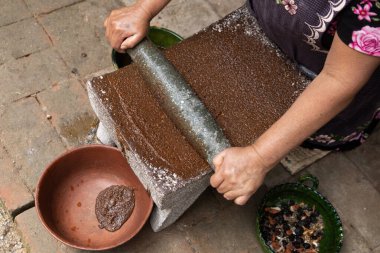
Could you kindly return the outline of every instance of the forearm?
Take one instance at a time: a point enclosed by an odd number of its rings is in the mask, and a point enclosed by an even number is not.
[[[241,205],[246,203],[250,197],[259,187],[263,183],[265,174],[291,150],[333,118],[348,105],[380,65],[380,57],[375,57],[357,52],[347,46],[340,40],[339,36],[335,36],[332,46],[328,54],[323,70],[318,76],[305,90],[282,117],[276,122],[250,146],[244,147],[236,147],[225,149],[214,158],[215,171],[210,180],[211,185],[228,200],[233,200],[237,204]]]
[[[351,102],[357,91],[356,89],[349,89],[345,87],[343,83],[327,73],[322,72],[306,89],[283,116],[276,122],[253,144],[256,150],[266,163],[266,167],[270,168],[277,163],[289,152],[317,130],[324,125],[341,111]]]
[[[331,49],[327,57],[326,62],[322,71],[305,90],[284,115],[267,130],[253,145],[254,148],[268,169],[272,168],[275,164],[279,162],[285,155],[324,125],[346,107],[365,84],[380,64],[380,58],[366,55],[355,51],[347,46],[340,40],[339,36],[335,36]]]
[[[150,19],[151,19],[157,15],[170,1],[171,0],[153,0],[155,1],[149,0],[139,0],[135,3],[138,5],[148,14],[149,18]]]
[[[272,126],[251,146],[230,148],[223,151],[214,158],[215,173],[211,178],[210,183],[214,187],[228,200],[234,200],[235,203],[241,205],[246,203],[251,195],[256,191],[263,182],[266,174],[279,160],[306,138],[327,122],[340,111],[347,106],[360,88],[361,82],[351,85],[347,85],[328,73],[322,72],[308,87],[282,117]]]

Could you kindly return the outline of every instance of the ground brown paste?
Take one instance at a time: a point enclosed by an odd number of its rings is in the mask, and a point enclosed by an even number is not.
[[[109,231],[113,232],[119,229],[128,219],[132,213],[135,205],[135,199],[134,190],[129,187],[121,185],[112,185],[99,193],[96,199],[95,212],[97,218],[99,222],[99,228],[103,229],[104,228]]]

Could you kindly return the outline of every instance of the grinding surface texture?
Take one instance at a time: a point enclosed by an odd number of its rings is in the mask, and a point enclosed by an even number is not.
[[[225,18],[165,52],[166,56],[183,76],[211,113],[233,146],[242,146],[250,144],[283,114],[290,106],[305,87],[308,82],[281,54],[278,49],[269,42],[257,26],[256,21],[251,17],[246,8],[240,8]],[[112,118],[116,125],[118,140],[126,147],[139,155],[152,168],[162,169],[171,173],[183,180],[187,180],[211,170],[207,164],[185,139],[169,119],[157,101],[148,89],[137,67],[132,64],[113,73],[96,78],[91,81],[92,85],[102,102],[110,112]]]

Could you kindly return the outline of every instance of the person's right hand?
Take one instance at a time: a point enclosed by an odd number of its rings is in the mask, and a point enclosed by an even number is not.
[[[125,52],[126,49],[133,47],[144,38],[147,33],[149,28],[149,24],[151,17],[150,13],[140,6],[140,5],[136,4],[129,7],[120,8],[122,9],[113,10],[107,19],[105,20],[104,25],[106,29],[106,37],[112,47],[117,51],[121,53]]]
[[[274,166],[266,166],[264,160],[257,152],[254,145],[244,147],[232,147],[224,150],[214,157],[213,162],[215,168],[215,172],[210,179],[210,183],[212,187],[216,188],[218,192],[222,194],[228,200],[232,200],[239,205],[244,205],[263,183],[266,173]]]

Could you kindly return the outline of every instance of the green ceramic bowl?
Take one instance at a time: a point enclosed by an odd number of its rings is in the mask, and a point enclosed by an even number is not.
[[[293,200],[296,202],[303,202],[310,206],[315,205],[316,209],[322,216],[324,223],[324,234],[320,244],[320,253],[338,253],[342,247],[343,241],[343,229],[341,221],[336,211],[330,202],[317,191],[319,183],[317,178],[309,174],[300,177],[298,183],[288,183],[276,186],[267,192],[259,208],[256,223],[256,228],[258,239],[265,253],[273,253],[270,247],[265,243],[260,230],[260,222],[263,218],[264,214],[264,208],[270,206],[279,206],[282,201]]]
[[[168,48],[178,43],[184,39],[179,35],[174,32],[164,28],[154,27],[156,26],[150,26],[148,34],[148,38],[158,47],[164,49]],[[132,61],[128,54],[124,53],[119,53],[114,50],[112,52],[112,60],[114,65],[117,69],[125,66],[129,65]]]

